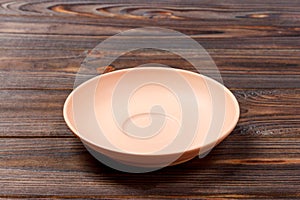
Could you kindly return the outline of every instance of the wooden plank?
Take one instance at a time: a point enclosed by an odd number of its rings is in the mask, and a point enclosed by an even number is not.
[[[243,3],[236,1],[223,2],[215,1],[204,1],[200,4],[196,2],[186,2],[154,1],[150,4],[146,1],[124,1],[120,3],[108,1],[53,1],[49,2],[45,1],[29,2],[17,2],[3,3],[0,13],[13,17],[3,19],[8,19],[23,22],[30,20],[35,21],[47,20],[48,23],[56,20],[60,22],[64,22],[76,18],[76,22],[81,22],[83,27],[88,22],[95,22],[105,24],[110,24],[111,28],[126,24],[127,23],[137,26],[155,24],[159,26],[167,25],[171,27],[179,27],[186,30],[189,28],[195,29],[198,25],[208,25],[211,27],[222,24],[219,19],[226,20],[226,25],[238,25],[251,26],[268,25],[293,26],[295,22],[299,22],[299,5],[296,1],[286,2],[273,1],[263,2],[252,2],[248,1]],[[65,28],[62,28],[62,24],[55,25],[55,29],[65,32]],[[79,31],[84,31],[84,29],[80,30],[77,29],[73,34]],[[15,24],[22,32],[22,28]],[[230,27],[233,32],[235,27]],[[15,20],[16,18],[21,16],[22,18]],[[67,28],[70,24],[64,24]],[[52,19],[47,19],[50,15]]]
[[[180,197],[185,196],[219,197],[224,195],[230,197],[247,198],[262,197],[266,198],[277,197],[299,197],[300,175],[300,150],[299,141],[291,138],[281,139],[270,137],[263,138],[257,137],[246,137],[241,136],[230,136],[205,158],[201,160],[197,158],[187,163],[177,166],[167,168],[148,174],[129,174],[116,171],[104,166],[91,157],[76,138],[59,139],[53,138],[41,139],[0,139],[0,173],[2,189],[0,191],[0,197],[19,195],[25,197],[33,196],[41,197],[66,197],[70,198],[87,197],[134,197],[143,196],[164,197],[168,195]]]
[[[237,88],[300,88],[300,51],[296,50],[261,50],[207,49],[214,60],[222,76],[224,82],[228,87]],[[12,49],[0,50],[1,59],[0,72],[1,89],[9,89],[13,88],[18,89],[72,89],[76,74],[82,62],[87,55],[87,51],[79,50],[70,50],[66,49],[56,50],[52,47],[48,49]],[[156,62],[178,68],[193,70],[193,66],[189,63],[178,56],[167,52],[142,50],[133,53],[129,53],[122,56],[112,64],[118,69],[130,67],[135,67],[141,64]],[[215,72],[205,67],[200,71],[204,74],[214,77]],[[199,60],[200,64],[203,61]]]
[[[0,90],[0,98],[4,100],[0,102],[0,137],[73,137],[72,133],[68,129],[64,122],[62,114],[63,104],[67,96],[72,90]],[[237,127],[235,131],[236,134],[260,136],[287,137],[297,137],[299,140],[300,122],[300,103],[299,99],[300,89],[281,90],[277,89],[268,90],[268,89],[261,90],[257,89],[247,90],[240,90],[234,89],[233,91],[239,102],[241,109],[241,116]]]
[[[8,50],[9,49],[20,50],[24,49],[31,50],[35,49],[44,50],[81,50],[81,51],[93,49],[96,45],[106,39],[111,35],[104,36],[100,35],[72,35],[68,34],[62,35],[34,34],[27,32],[23,34],[21,33],[0,33],[0,40],[1,44],[0,49]],[[186,34],[195,40],[199,43],[204,47],[210,51],[221,49],[221,50],[225,49],[236,50],[238,49],[243,50],[258,50],[262,49],[274,51],[280,51],[295,50],[299,49],[300,42],[297,36],[263,37],[248,37],[240,38],[236,37],[232,38],[221,37],[217,38],[210,38],[210,34],[203,35],[203,34],[198,35]]]
[[[155,22],[155,26],[159,26],[164,28],[175,29],[185,34],[196,37],[215,38],[235,38],[258,37],[276,37],[299,36],[299,29],[293,26],[295,23],[299,23],[300,20],[297,21],[288,22],[284,21],[284,26],[280,24],[272,27],[268,24],[256,25],[252,27],[251,25],[243,25],[237,26],[235,21],[232,22],[225,26],[215,26],[209,22],[211,26],[201,23],[190,23],[193,21],[178,21],[177,26],[168,26],[168,25]],[[60,35],[85,36],[83,35],[92,36],[106,36],[113,35],[126,30],[140,26],[154,26],[154,23],[139,22],[140,25],[134,24],[134,20],[130,22],[127,26],[122,26],[118,24],[114,26],[110,24],[105,26],[82,24],[78,24],[70,22],[59,23],[55,22],[50,23],[47,21],[46,23],[28,22],[8,22],[5,19],[4,23],[0,21],[0,32],[8,34],[24,34],[28,33],[28,26],[33,28],[31,28],[30,34],[41,35]],[[234,24],[236,25],[233,29],[230,27]],[[185,28],[178,28],[181,24]],[[195,28],[195,26],[201,26],[201,28]],[[215,23],[219,23],[217,18]],[[286,22],[290,25],[287,27]],[[195,22],[201,21],[199,20]]]

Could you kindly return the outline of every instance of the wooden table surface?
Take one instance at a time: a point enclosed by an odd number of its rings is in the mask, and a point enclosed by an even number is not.
[[[286,197],[290,199],[300,199],[300,0],[240,0],[218,1],[213,0],[193,1],[137,1],[133,0],[115,1],[56,1],[46,0],[16,1],[2,0],[0,10],[0,188],[0,198],[7,198],[161,198],[250,198],[254,199]],[[226,86],[232,91],[239,101],[241,109],[241,117],[234,131],[203,160],[197,158],[180,165],[145,174],[129,174],[116,171],[105,166],[94,159],[85,149],[81,143],[70,131],[63,120],[62,111],[64,101],[72,90],[75,75],[87,53],[103,40],[122,31],[143,26],[157,26],[177,30],[192,37],[207,49],[219,68]],[[132,67],[150,60],[176,67],[189,68],[180,58],[166,52],[156,53],[145,51],[142,55],[126,54],[113,64],[117,68]]]

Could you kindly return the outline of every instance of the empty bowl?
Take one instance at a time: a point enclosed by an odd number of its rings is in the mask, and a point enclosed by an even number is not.
[[[239,108],[237,100],[229,90],[218,82],[206,76],[184,70],[160,67],[144,67],[119,70],[97,76],[85,82],[72,91],[64,105],[64,118],[68,126],[81,141],[93,156],[105,164],[118,170],[132,172],[143,172],[185,162],[197,156],[203,157],[215,146],[225,138],[235,127],[239,117]]]

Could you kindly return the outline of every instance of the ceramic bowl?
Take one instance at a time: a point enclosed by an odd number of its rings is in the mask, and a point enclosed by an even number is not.
[[[218,82],[210,78],[200,74],[178,69],[158,67],[147,67],[143,68],[134,68],[119,70],[97,76],[85,82],[71,92],[64,105],[64,118],[68,126],[94,156],[102,162],[104,157],[116,162],[130,166],[149,168],[159,168],[184,162],[198,156],[202,157],[227,136],[235,127],[239,117],[239,106],[235,97],[228,89]],[[108,166],[110,162],[104,160]]]

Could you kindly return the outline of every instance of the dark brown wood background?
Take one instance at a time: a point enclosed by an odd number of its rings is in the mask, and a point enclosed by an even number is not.
[[[286,197],[290,199],[300,199],[300,0],[238,0],[218,1],[212,0],[194,1],[136,1],[132,0],[116,1],[10,1],[1,1],[0,16],[0,198],[101,198],[175,198],[273,198]],[[107,37],[128,29],[146,26],[157,26],[173,29],[189,35],[205,47],[215,61],[221,72],[226,86],[230,88],[238,99],[241,109],[241,117],[233,133],[218,146],[205,158],[201,160],[197,158],[187,163],[146,174],[130,174],[119,172],[104,166],[90,156],[80,142],[65,125],[62,114],[64,100],[72,89],[75,75],[82,61],[88,52]],[[150,59],[176,67],[186,67],[182,59],[163,53],[159,54],[149,51],[140,56],[128,53],[113,64],[117,67],[131,67]]]

